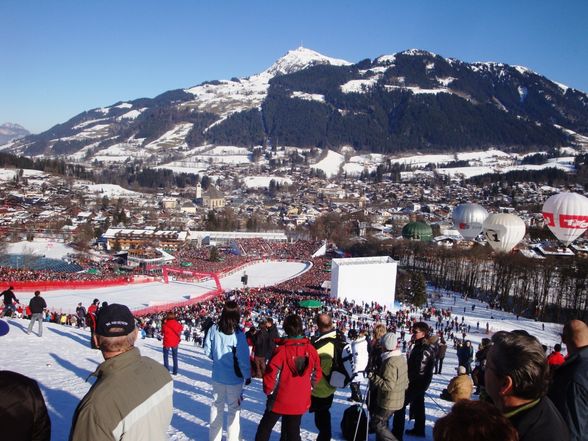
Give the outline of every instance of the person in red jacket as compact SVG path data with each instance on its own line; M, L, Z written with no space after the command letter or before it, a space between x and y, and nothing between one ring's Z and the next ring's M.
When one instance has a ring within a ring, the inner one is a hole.
M178 368L178 360L177 356L179 343L180 343L183 327L176 319L174 312L168 312L165 320L162 326L163 342L163 358L165 367L169 372L169 365L168 361L169 357L169 352L171 349L173 364L173 369L172 374L177 376Z
M91 349L98 349L97 337L95 333L96 327L96 320L99 309L98 304L99 306L99 299L95 298L90 306L88 307L86 319L86 323L89 325L91 334Z
M547 358L548 363L552 369L560 366L561 365L565 362L565 358L564 357L561 353L561 349L562 349L560 344L555 344L554 346L554 350Z
M265 412L256 431L255 441L268 441L273 428L280 417L282 418L282 438L292 441L300 441L300 423L303 414L307 412L310 406L312 389L322 377L318 353L308 339L304 338L304 332L301 318L295 314L287 316L284 320L283 327L287 337L279 341L276 349L265 371L263 378L263 389L268 398Z

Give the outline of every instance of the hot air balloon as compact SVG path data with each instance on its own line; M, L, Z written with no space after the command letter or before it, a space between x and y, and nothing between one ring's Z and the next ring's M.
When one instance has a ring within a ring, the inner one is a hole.
M484 220L488 217L488 212L481 205L473 203L464 203L466 204L461 204L455 207L452 213L452 217L454 226L466 240L473 240L481 233Z
M547 199L543 206L542 213L547 225L554 235L566 246L573 242L577 238L588 228L588 198L576 193L568 192L564 192L552 196Z
M495 251L507 253L511 251L523 238L526 231L526 227L524 221L516 215L510 214L500 213L498 214L490 214L483 223L483 229L484 235L489 244Z
M431 241L433 237L433 234L431 226L424 222L419 221L415 221L407 224L403 227L402 232L402 237L410 240Z

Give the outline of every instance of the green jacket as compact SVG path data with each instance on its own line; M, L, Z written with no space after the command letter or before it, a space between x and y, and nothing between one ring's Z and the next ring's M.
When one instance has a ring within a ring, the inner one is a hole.
M334 348L334 343L326 343L317 350L319 356L321 368L323 375L321 379L312 391L312 396L319 398L325 398L335 394L336 388L331 386L326 378L331 372L333 362ZM313 341L313 345L316 347L320 341L320 340L328 338L336 338L336 330L332 330Z
M142 357L138 349L134 348L129 351L104 361L92 375L96 376L97 380L79 404L74 414L70 437L70 441L105 441L120 440L131 441L148 440L152 441L167 440L167 430L171 421L173 410L172 396L173 392L173 383L170 375L164 367L149 357Z
M404 405L405 397L405 392L408 387L409 382L408 377L408 369L406 357L400 353L399 355L393 355L383 361L378 371L371 376L372 385L377 388L377 407L393 411L401 409Z

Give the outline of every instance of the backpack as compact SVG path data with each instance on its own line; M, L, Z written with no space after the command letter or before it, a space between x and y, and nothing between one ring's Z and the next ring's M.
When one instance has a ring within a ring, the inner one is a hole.
M340 424L343 438L348 441L359 441L367 439L368 425L367 417L365 411L361 405L356 404L349 407L345 410Z
M346 353L344 355L344 348L348 344L339 337L326 338L315 341L314 345L317 351L325 345L332 342L334 347L333 354L333 358L331 372L327 375L323 374L327 381L332 387L339 388L345 388L351 380L352 376L347 367L351 364L349 363L352 358L352 354Z

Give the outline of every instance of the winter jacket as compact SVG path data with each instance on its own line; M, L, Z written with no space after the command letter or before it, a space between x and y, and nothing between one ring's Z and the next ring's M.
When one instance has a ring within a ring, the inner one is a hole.
M436 335L432 335L426 339L426 343L432 348L435 359L436 358L439 351L440 345L440 338Z
M473 382L470 376L466 374L461 374L451 379L447 388L447 391L450 395L453 402L456 402L463 399L470 400L472 395L473 389Z
M213 325L209 330L206 336L204 347L204 352L206 356L213 360L212 375L212 380L225 385L234 385L242 383L245 380L251 378L251 366L249 358L249 351L244 333L241 329L237 329L233 334L225 334L219 330L218 325ZM235 371L235 356L241 372L242 377L238 377ZM233 348L235 351L233 356Z
M181 338L181 334L183 330L183 326L175 319L166 320L165 321L162 327L163 341L163 347L168 348L173 348L178 346L180 342Z
M76 309L76 315L81 319L85 319L86 317L86 309L82 306L78 306Z
M254 337L254 355L258 357L267 357L268 353L270 353L270 336L268 330L261 327L256 333Z
M565 361L565 359L561 352L553 351L547 358L548 364L551 366L558 366L562 365Z
M92 330L95 330L96 328L97 323L97 319L96 315L98 311L98 309L97 305L93 304L91 305L90 305L88 309L86 318L87 320L87 324L90 326Z
M336 388L330 385L327 379L331 372L333 362L334 348L334 344L330 342L322 345L317 351L319 356L322 373L322 377L312 392L312 396L319 398L325 398L335 394ZM334 339L338 337L335 329L319 336L313 342L315 348L320 345L320 341L324 339Z
M263 378L263 391L268 396L267 409L275 413L283 415L301 415L307 412L310 406L310 399L312 387L321 379L322 375L318 353L306 338L288 338L279 343L265 371Z
M435 354L433 348L427 344L423 337L415 342L408 359L408 368L409 386L411 390L417 390L422 392L427 390L432 380L435 360Z
M399 410L403 407L405 400L405 392L409 385L408 374L408 367L406 359L399 350L383 353L383 361L378 371L371 375L370 379L373 386L377 387L377 407L391 411Z
M12 290L8 289L0 293L3 297L3 301L5 305L12 305L14 301L14 303L18 303L18 299L16 298L14 293Z
M462 345L457 350L457 354L459 365L466 366L472 362L473 360L473 348L472 346L468 346Z
M3 441L20 441L24 440L39 441L49 441L51 437L51 423L42 394L36 381L23 375L9 371L0 371L0 424Z
M167 440L167 432L173 413L172 397L173 393L173 383L171 377L164 367L151 358L142 356L136 347L126 352L104 361L93 374L97 380L79 404L75 412L69 441L110 441L123 439L127 441L158 440Z
M564 421L554 405L546 396L534 402L522 406L504 415L511 421L519 435L519 441L569 441L570 438L568 430Z
M30 299L29 305L31 313L42 313L47 306L47 305L44 299L40 296L36 296Z
M548 395L565 420L570 430L570 439L573 441L588 440L588 347L583 347L576 353L569 356L568 358L555 372L554 378Z
M447 346L447 344L445 343L439 342L439 345L437 351L436 358L439 359L444 359L446 354Z
M276 340L279 340L279 333L276 325L274 324L269 328L267 330L269 340L268 347L268 351L266 355L267 359L271 358L276 347Z
M350 343L350 347L352 355L352 369L354 375L366 371L368 365L369 357L369 353L368 342L365 336L360 336L355 340Z

